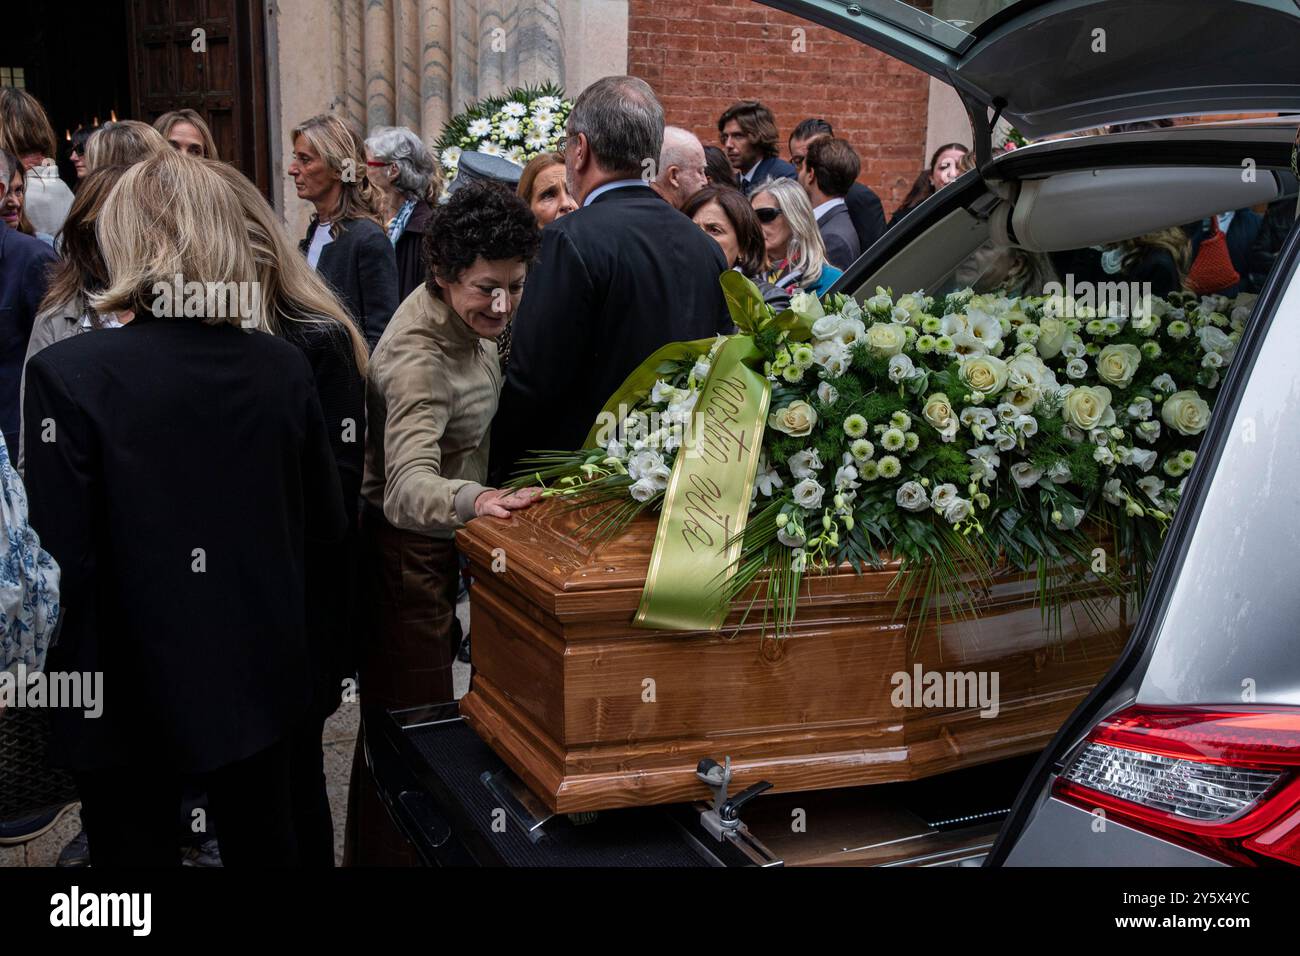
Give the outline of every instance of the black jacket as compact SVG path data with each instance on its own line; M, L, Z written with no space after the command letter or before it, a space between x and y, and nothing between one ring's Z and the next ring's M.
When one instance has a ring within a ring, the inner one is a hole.
M848 209L858 236L860 251L865 252L884 232L886 227L882 204L877 195L868 187L858 182L854 182L845 198Z
M306 557L306 622L310 648L317 657L314 665L316 713L328 717L341 703L342 680L355 675L357 655L356 636L359 632L357 595L358 567L358 515L365 449L365 381L356 365L349 336L336 324L284 323L284 337L302 351L311 366L347 514L346 538L333 545L322 544L308 550Z
M627 186L603 194L589 205L546 226L540 257L527 279L523 298L514 322L511 357L491 440L492 476L497 481L522 454L533 449L579 449L605 402L638 364L656 349L671 342L704 338L732 329L719 279L727 264L717 243L647 186Z
M48 287L48 270L58 259L52 248L41 241L4 226L0 231L0 426L12 460L18 460L20 384L25 356L39 304Z
M399 303L397 266L393 245L382 228L369 219L353 219L340 222L338 235L322 249L316 268L317 273L330 284L373 350ZM303 254L307 252L318 223L314 216L305 239L299 244Z
M423 286L429 276L423 253L426 226L432 214L432 208L427 201L418 201L414 207L404 229L395 246L395 251L398 280L398 304L404 301L417 287Z
M309 547L341 538L348 522L311 369L299 349L271 335L186 320L155 319L145 314L119 330L70 338L39 352L28 365L25 417L29 439L26 454L31 523L61 567L62 632L46 658L48 671L102 672L102 716L86 719L80 710L51 710L53 760L76 770L140 766L187 773L210 771L256 753L286 736L303 716L312 694L312 667L304 627L304 559ZM53 419L55 440L43 441L41 421Z
M830 264L843 272L860 256L861 248L847 205L841 204L824 213L816 222L825 247L826 257Z
M793 179L797 177L797 170L792 164L775 156L769 156L760 161L752 178L746 182L738 173L737 182L742 191L747 197L751 195L765 182L770 179L785 178Z

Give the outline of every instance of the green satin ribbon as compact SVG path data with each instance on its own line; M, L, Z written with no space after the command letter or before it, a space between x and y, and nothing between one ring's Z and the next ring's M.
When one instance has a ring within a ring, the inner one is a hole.
M740 333L730 336L714 357L666 490L647 577L635 623L645 627L685 630L718 629L727 615L723 589L735 570L749 510L770 400L770 384L761 369L762 356L753 335L770 328L788 332L791 340L807 340L814 318L787 311L773 317L756 286L737 272L727 272L720 278L730 313ZM667 345L646 359L613 395L588 436L587 447L597 447L596 435L614 414L619 422L651 390L665 363L697 358L711 348L713 339Z

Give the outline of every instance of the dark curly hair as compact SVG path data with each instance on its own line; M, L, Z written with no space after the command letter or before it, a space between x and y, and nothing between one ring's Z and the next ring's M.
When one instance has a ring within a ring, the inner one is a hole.
M434 297L442 297L435 278L451 284L481 256L484 260L518 259L530 264L536 257L541 245L541 234L529 205L505 186L489 183L477 183L455 190L445 204L436 206L426 227L423 251L427 271L426 288Z

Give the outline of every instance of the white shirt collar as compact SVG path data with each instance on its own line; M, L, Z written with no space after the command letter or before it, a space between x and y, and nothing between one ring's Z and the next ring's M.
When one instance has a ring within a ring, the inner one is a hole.
M826 201L815 207L813 211L813 216L814 220L819 220L823 214L840 205L846 205L844 197L837 197Z
M752 168L742 175L742 179L747 183L752 183L755 175L759 167L762 163L764 159L760 158L760 160L754 164Z
M633 178L609 182L591 191L586 198L583 204L584 207L588 206L597 198L605 193L616 189L634 186L643 186L647 184L641 178Z

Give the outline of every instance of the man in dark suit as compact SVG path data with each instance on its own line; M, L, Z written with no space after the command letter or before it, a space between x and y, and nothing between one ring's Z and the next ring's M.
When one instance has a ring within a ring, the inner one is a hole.
M825 246L827 260L838 269L845 270L857 259L861 251L858 237L844 199L860 170L860 161L847 141L821 135L810 142L798 179L808 193L815 218Z
M46 243L3 225L0 229L0 384L0 424L12 463L17 461L19 441L20 384L25 356L35 317L48 285L48 270L57 260L56 254ZM4 199L15 170L9 167L4 155L0 151L0 202Z
M796 168L778 157L778 133L773 115L767 107L756 101L742 101L731 106L720 118L718 123L721 145L737 175L737 184L746 196L751 195L759 185L772 178L796 178Z
M855 181L844 198L858 237L860 249L864 252L885 232L886 224L881 201L869 187ZM792 133L788 144L792 164L797 168L802 167L810 140L822 135L834 136L833 127L827 120L817 118L803 120Z
M567 187L582 208L546 226L539 261L528 277L514 325L511 358L490 444L494 481L530 449L579 449L608 398L641 361L664 344L708 337L731 328L719 279L727 266L719 244L661 198L641 178L644 159L660 157L664 125L663 110L650 87L637 78L618 76L599 79L579 96L568 121L565 155Z

